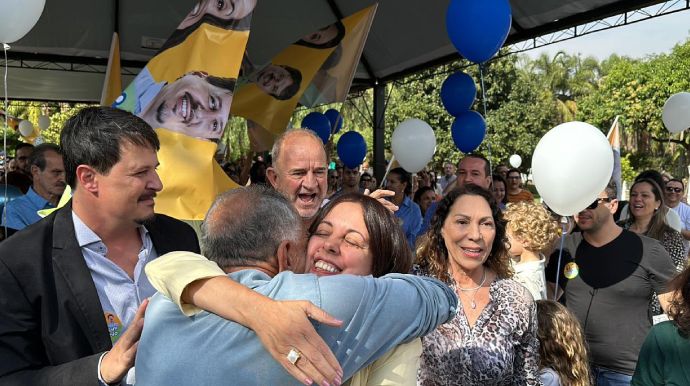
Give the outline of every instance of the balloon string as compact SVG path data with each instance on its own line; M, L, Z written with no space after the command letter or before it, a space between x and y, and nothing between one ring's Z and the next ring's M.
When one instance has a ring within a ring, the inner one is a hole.
M557 264L555 285L554 294L554 301L558 301L559 281L561 269L561 265L563 250L564 240L567 234L566 225L569 222L565 216L561 218L561 229L562 233L561 237L560 246Z
M486 121L487 111L486 93L484 79L484 64L479 64L480 82L480 86L482 94L483 112L483 116ZM491 145L490 141L486 141L487 149L488 152L487 157L489 161L489 169L493 171L493 168L491 164L492 160L491 153L492 155L491 149ZM489 128L487 124L487 137L488 135Z
M5 126L3 132L3 144L4 162L3 166L4 174L4 179L3 209L0 215L2 218L2 222L4 225L4 235L7 235L7 222L5 216L6 211L4 209L6 207L8 199L8 188L7 177L9 162L7 147L7 131L9 127L8 122L8 106L9 108L7 80L8 74L8 61L7 50L11 48L8 44L2 43L4 54L4 84L3 82L4 90L4 114Z
M384 175L381 180L379 186L380 189L383 188L384 183L388 175L395 160L395 155L392 155L385 172Z

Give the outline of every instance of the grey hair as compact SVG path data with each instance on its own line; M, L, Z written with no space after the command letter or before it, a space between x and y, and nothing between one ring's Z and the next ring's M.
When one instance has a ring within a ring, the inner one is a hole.
M286 131L277 138L274 143L271 151L272 159L272 165L275 169L278 162L280 153L282 149L284 141L289 137L300 134L310 137L322 144L323 142L319 136L313 131L309 129L298 128L294 128Z
M215 262L222 268L237 266L253 265L257 262L266 262L274 258L282 241L299 242L303 235L301 219L285 197L278 192L263 185L257 184L228 191L218 197L209 210L201 227L201 253L210 260Z

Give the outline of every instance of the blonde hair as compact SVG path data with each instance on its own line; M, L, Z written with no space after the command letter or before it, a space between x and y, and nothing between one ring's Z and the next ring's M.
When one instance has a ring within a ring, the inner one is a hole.
M511 232L523 245L525 249L535 252L542 252L552 246L553 242L559 237L559 227L553 220L547 210L541 205L530 202L522 201L517 203L509 204L504 214L505 219L508 220L508 227Z
M536 300L537 310L538 328L537 335L540 342L540 368L549 367L558 373L562 386L591 386L591 380L588 359L587 349L580 323L570 311L562 305L556 302L548 300Z

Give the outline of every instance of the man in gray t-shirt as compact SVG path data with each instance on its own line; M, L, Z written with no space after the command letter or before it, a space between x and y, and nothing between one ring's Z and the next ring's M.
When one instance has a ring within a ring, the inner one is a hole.
M634 371L640 348L652 324L651 317L648 311L653 292L658 293L662 308L667 309L670 295L665 284L675 275L675 267L668 254L658 241L624 230L615 224L613 217L617 207L615 187L609 186L594 203L576 215L576 221L582 232L573 234L566 237L560 263L557 250L551 257L546 272L552 294L557 280L560 288L564 294L564 303L576 316L582 325L589 348L596 386L612 380L628 384Z

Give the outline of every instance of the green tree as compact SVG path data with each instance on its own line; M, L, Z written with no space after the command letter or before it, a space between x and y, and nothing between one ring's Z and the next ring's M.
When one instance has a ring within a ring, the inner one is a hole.
M578 119L588 121L603 130L608 129L616 115L620 115L620 122L623 127L623 154L628 154L632 167L637 170L651 168L668 171L677 176L687 176L688 153L690 149L690 140L687 135L682 134L670 135L663 126L661 115L664 103L673 93L690 90L690 40L676 46L670 53L652 56L639 60L633 60L626 58L612 57L602 65L606 74L602 79L598 88L590 94L582 98L579 103Z

